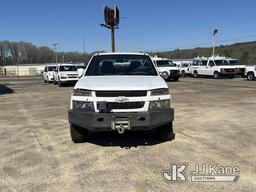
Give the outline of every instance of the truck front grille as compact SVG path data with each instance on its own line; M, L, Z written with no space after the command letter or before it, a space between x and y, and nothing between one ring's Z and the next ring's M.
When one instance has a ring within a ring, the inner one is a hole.
M67 77L70 78L77 78L78 75L74 74L68 74Z
M179 71L177 70L170 70L170 74L174 74L175 75L179 73Z
M127 102L123 103L113 102L107 102L107 108L110 109L134 109L143 108L145 103L146 102ZM99 105L97 105L97 108L99 108Z
M234 69L225 69L226 72L234 72Z
M147 91L96 91L96 97L117 97L121 96L128 97L145 97L147 95Z

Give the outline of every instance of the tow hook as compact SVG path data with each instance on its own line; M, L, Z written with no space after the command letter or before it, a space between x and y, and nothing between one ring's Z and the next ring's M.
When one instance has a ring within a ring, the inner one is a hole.
M124 125L120 125L120 126L117 130L119 134L123 134L125 130L123 126Z

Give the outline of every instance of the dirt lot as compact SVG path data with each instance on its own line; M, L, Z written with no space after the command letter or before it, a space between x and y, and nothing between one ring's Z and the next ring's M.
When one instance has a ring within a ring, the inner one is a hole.
M201 79L184 78L177 82L170 82L169 86L173 97L173 105L175 109L175 118L174 129L176 133L176 140L165 142L155 141L152 137L152 133L129 133L122 135L111 133L90 134L90 142L82 144L73 144L70 139L67 113L72 87L64 87L60 88L51 84L35 83L18 84L0 88L5 94L0 95L0 191L51 191L55 192L60 191L108 191L112 192L129 191L211 191L256 191L256 81L252 82L241 79L222 79L218 80L199 78ZM241 171L238 182L191 182L190 174L196 164L204 164L213 164L239 166ZM187 172L189 181L183 183L165 183L160 172L168 168L169 164L174 163L186 162L190 165Z

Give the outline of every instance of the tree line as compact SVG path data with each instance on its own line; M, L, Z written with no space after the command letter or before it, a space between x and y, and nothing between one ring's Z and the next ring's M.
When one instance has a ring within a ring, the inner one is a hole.
M20 42L0 41L0 65L30 64L52 63L56 63L56 54L54 50L46 46L41 46L39 47L27 42ZM216 53L221 56L224 56L233 58L240 59L243 64L250 65L256 65L256 41L251 42L239 43L229 45L223 45L216 47ZM198 47L193 49L177 49L173 51L155 52L148 53L153 56L158 55L159 57L163 57L173 59L189 59L194 58L198 56L211 56L212 48L209 47L207 48ZM82 62L86 64L94 53L66 52L58 52L57 55L58 62ZM104 52L103 50L99 52Z
M256 41L251 41L253 42L236 43L231 45L221 45L217 47L216 48L216 53L220 56L230 57L233 58L241 60L242 64L249 65L256 65ZM153 54L157 55L160 57L164 57L172 59L189 59L194 58L198 56L203 56L208 57L212 55L212 48L210 47L203 48L201 47L196 47L198 48L190 49L182 49L184 50L177 49L173 51L157 52L150 53Z
M56 63L56 52L52 49L46 46L42 46L38 47L30 43L24 42L16 42L4 41L0 41L0 65L5 65L26 64ZM82 62L87 63L91 56L91 54L82 53L76 52L57 52L57 58L58 62Z

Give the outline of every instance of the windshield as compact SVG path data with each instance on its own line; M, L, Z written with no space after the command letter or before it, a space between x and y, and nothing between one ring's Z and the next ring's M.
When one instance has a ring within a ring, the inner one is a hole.
M50 66L49 68L48 66L48 71L54 71L56 67L57 66Z
M229 63L232 65L240 65L240 63L241 65L240 60L229 60Z
M104 55L94 56L91 62L90 63L85 75L90 76L115 75L150 75L154 76L158 75L152 62L149 56L143 55L127 55L123 54L125 55Z
M175 65L171 60L157 60L156 63L158 67L176 67L176 63Z
M226 60L214 60L215 64L218 66L225 65L229 65L229 62Z
M77 67L75 66L69 66L65 65L67 66L60 66L59 72L60 71L77 71Z

